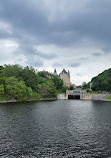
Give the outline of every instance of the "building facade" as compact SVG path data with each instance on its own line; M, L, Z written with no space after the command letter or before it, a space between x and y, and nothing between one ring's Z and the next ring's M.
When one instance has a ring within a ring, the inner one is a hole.
M63 80L64 86L69 87L70 87L71 84L70 79L70 72L69 71L67 72L64 68L61 73L60 72L59 77ZM56 77L57 73L56 68L54 71L54 74Z

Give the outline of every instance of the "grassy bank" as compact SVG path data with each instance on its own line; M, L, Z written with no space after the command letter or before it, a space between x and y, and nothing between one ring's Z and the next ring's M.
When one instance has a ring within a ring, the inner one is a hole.
M111 95L106 98L107 99L111 100Z

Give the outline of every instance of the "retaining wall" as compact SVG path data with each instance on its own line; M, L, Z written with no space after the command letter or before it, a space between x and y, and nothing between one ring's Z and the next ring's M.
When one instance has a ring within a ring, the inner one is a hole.
M60 100L64 100L68 99L66 95L67 94L62 93L64 94L57 94L57 99Z

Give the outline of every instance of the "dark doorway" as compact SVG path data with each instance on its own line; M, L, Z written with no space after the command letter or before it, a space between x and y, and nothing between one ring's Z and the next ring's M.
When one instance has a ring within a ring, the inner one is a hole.
M68 99L80 99L80 95L68 95Z

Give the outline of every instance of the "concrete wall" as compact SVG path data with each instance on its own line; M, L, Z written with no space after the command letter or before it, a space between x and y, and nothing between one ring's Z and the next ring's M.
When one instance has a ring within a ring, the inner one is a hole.
M88 93L81 93L80 95L80 99L85 100L92 100L93 97L92 94Z
M62 100L66 100L67 98L66 94L62 93L64 94L57 94L57 99Z
M93 98L91 99L96 100L102 100L108 97L110 95L108 94L93 94Z
M85 92L87 91L82 91L80 95L80 99L87 100L102 100L109 96L109 94L98 94L94 93L92 94Z

